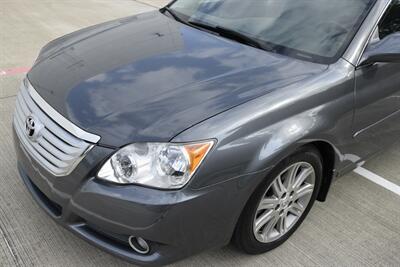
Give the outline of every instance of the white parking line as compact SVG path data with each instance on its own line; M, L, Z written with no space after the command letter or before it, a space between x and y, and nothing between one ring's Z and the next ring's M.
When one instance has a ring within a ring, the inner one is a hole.
M396 194L400 196L400 186L397 185L389 181L370 171L362 167L359 167L354 170L354 172L373 182Z

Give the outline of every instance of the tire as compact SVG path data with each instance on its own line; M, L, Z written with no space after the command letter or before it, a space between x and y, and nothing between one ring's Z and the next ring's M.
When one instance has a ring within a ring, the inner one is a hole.
M276 248L286 241L297 229L308 214L314 203L318 194L322 179L322 162L320 152L313 146L304 146L280 163L272 170L268 176L257 188L248 201L238 221L233 238L235 245L241 250L249 254L260 254ZM281 193L285 191L279 189L279 181L286 185L288 189L286 195ZM303 194L310 191L312 182L314 182L313 192L303 196L297 200L293 200ZM311 170L312 167L314 175L310 174L303 184L301 181ZM262 222L271 217L274 217L262 226ZM278 220L275 226L272 225ZM287 178L292 176L292 180ZM263 205L260 204L263 199ZM278 197L280 192L281 198ZM295 175L289 176L294 173Z

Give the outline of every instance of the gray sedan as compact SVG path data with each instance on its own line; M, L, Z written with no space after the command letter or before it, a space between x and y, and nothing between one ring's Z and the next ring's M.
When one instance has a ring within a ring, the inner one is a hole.
M17 99L13 125L19 173L35 200L59 224L104 250L137 264L158 265L170 263L210 248L221 247L232 241L246 253L255 254L267 252L285 242L302 223L316 200L325 201L333 178L349 172L398 139L400 129L400 0L279 0L176 0L160 10L120 19L89 27L54 40L44 47L21 86Z

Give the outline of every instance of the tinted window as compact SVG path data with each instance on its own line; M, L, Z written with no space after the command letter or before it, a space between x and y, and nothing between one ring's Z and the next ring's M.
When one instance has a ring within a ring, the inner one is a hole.
M302 58L308 60L325 63L334 62L341 56L376 0L177 0L171 7L175 12L188 19L235 30L265 43L275 52Z
M400 32L400 0L396 0L394 1L393 1L392 5L389 9L382 22L380 23L379 28L379 33L380 39L382 39L388 35L389 35L396 32Z

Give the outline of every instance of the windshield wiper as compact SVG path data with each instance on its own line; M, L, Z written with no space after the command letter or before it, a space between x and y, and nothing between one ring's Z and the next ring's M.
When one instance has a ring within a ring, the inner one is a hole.
M271 49L267 48L261 43L257 40L238 31L220 26L215 26L201 22L192 20L189 20L188 23L194 26L203 28L210 31L214 32L224 37L235 40L242 43L258 48L266 50L270 50Z
M179 15L176 14L174 10L173 10L167 6L163 8L162 7L162 11L165 11L163 12L167 11L176 21L186 24L189 24L181 18L180 19Z
M215 26L198 21L192 20L187 21L183 19L173 10L167 6L162 9L163 12L167 11L175 20L184 24L192 26L196 28L202 28L212 32L216 33L221 36L231 39L235 40L244 44L252 46L261 49L270 51L272 49L265 46L255 39L240 32L235 30L219 26Z

